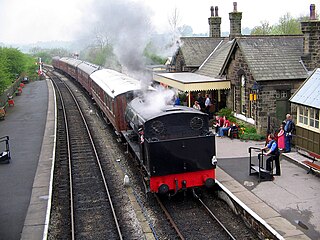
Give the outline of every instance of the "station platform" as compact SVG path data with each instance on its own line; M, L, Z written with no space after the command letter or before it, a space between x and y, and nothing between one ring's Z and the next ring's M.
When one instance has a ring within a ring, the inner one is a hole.
M265 142L247 141L242 141L238 139L232 139L226 138L217 138L217 155L218 161L217 180L224 186L234 195L254 212L280 235L283 239L320 239L320 178L313 174L307 174L308 170L301 162L307 158L294 151L288 153L284 153L280 155L281 176L275 176L273 181L258 181L258 176L254 175L249 176L249 155L248 151L249 147L255 147L259 148L264 147Z
M10 164L0 164L0 239L44 239L44 234L48 229L50 205L51 182L53 172L52 167L54 163L55 127L55 109L53 88L49 80L44 80L26 84L22 94L14 98L15 106L8 108L6 119L0 122L0 136L9 135L10 139L11 160ZM248 148L252 146L257 147L265 146L263 142L233 140L226 138L216 138L218 164L217 173L217 180L244 204L258 215L262 221L273 229L278 239L320 239L320 189L319 178L312 174L307 174L307 170L299 163L305 158L294 152L281 155L281 176L276 176L273 181L258 182L257 176L249 176L249 159Z
M31 82L25 85L20 95L13 98L15 104L7 108L5 119L0 121L0 136L9 136L11 159L10 163L6 163L0 164L0 240L31 239L42 239L43 233L47 225L46 213L48 209L48 205L52 164L55 129L54 104L53 89L50 80L43 80Z

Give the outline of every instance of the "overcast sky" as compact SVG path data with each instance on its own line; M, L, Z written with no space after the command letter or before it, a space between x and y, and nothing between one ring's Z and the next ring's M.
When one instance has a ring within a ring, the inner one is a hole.
M0 42L12 44L15 43L34 43L38 41L46 41L63 40L65 41L74 40L86 32L92 31L93 26L98 22L101 29L108 25L109 27L115 22L114 30L125 31L119 27L119 24L137 25L142 28L146 28L147 23L152 31L163 32L169 28L168 19L172 15L175 8L179 11L180 26L184 24L189 25L193 28L194 33L204 33L208 32L208 17L210 17L210 6L219 6L219 15L222 19L222 23L221 27L223 32L229 31L229 18L228 13L233 10L233 4L234 0L120 0L0 0ZM242 13L242 28L247 27L252 28L255 26L260 25L261 21L267 21L272 25L278 22L279 18L289 12L294 17L299 17L303 15L309 15L309 7L311 3L316 4L316 13L318 13L320 6L320 0L238 0L238 11ZM133 21L131 21L131 15L139 18L139 22L145 22L141 25Z

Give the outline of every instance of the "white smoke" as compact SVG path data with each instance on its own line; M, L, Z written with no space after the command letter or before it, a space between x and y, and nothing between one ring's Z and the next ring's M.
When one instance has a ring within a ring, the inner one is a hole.
M93 39L98 37L104 41L112 45L114 52L117 56L122 66L129 71L139 71L144 68L144 62L143 52L147 44L150 40L152 31L151 28L151 19L153 12L148 7L140 2L135 2L128 0L94 0L88 10L88 17L85 21L84 29L82 31L88 30L87 32Z
M172 89L166 89L162 86L158 86L157 88L156 86L156 91L146 92L143 97L144 103L144 107L143 112L149 113L150 114L159 112L159 110L164 108L168 105L173 105L174 101L175 91Z

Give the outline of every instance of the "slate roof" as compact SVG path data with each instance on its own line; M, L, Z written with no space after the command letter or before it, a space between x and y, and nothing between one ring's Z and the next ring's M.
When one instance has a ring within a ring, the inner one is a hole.
M307 78L304 82L291 98L290 101L294 103L319 109L320 109L320 68L317 68L308 79Z
M226 39L221 41L221 42L218 46L205 61L203 64L196 73L210 77L214 77L216 78L220 77L222 68L232 47L234 43L234 41L230 41Z
M241 37L237 38L237 42L242 52L256 81L299 79L304 79L308 77L307 72L301 63L299 62L303 53L303 36L299 36L256 36Z
M186 66L199 67L215 48L216 48L223 38L201 37L182 37L181 39L182 43L180 49L181 52L184 58Z

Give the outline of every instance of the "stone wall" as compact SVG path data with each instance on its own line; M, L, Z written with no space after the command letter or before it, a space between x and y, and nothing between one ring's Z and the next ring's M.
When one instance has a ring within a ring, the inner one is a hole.
M301 22L301 29L304 34L304 55L302 58L308 70L312 71L314 69L320 66L320 21L313 20L313 21L309 20L311 21Z
M250 71L250 69L244 58L242 53L238 47L231 58L232 59L227 69L227 79L230 80L231 88L227 96L227 107L233 110L238 114L243 114L241 111L241 75L244 75L246 80L245 89L245 108L246 110L244 115L248 118L252 117L255 121L255 127L259 133L264 134L269 130L271 132L277 131L281 123L285 118L286 111L294 115L296 114L295 109L289 105L289 100L291 96L301 84L304 80L293 80L271 81L260 81L258 82L262 90L257 91L252 90L255 80ZM249 97L250 93L255 93L257 97L256 101L250 101ZM288 109L281 109L279 104L280 102L288 107ZM251 115L249 112L250 102L252 104ZM283 110L283 114L279 115L279 111Z

